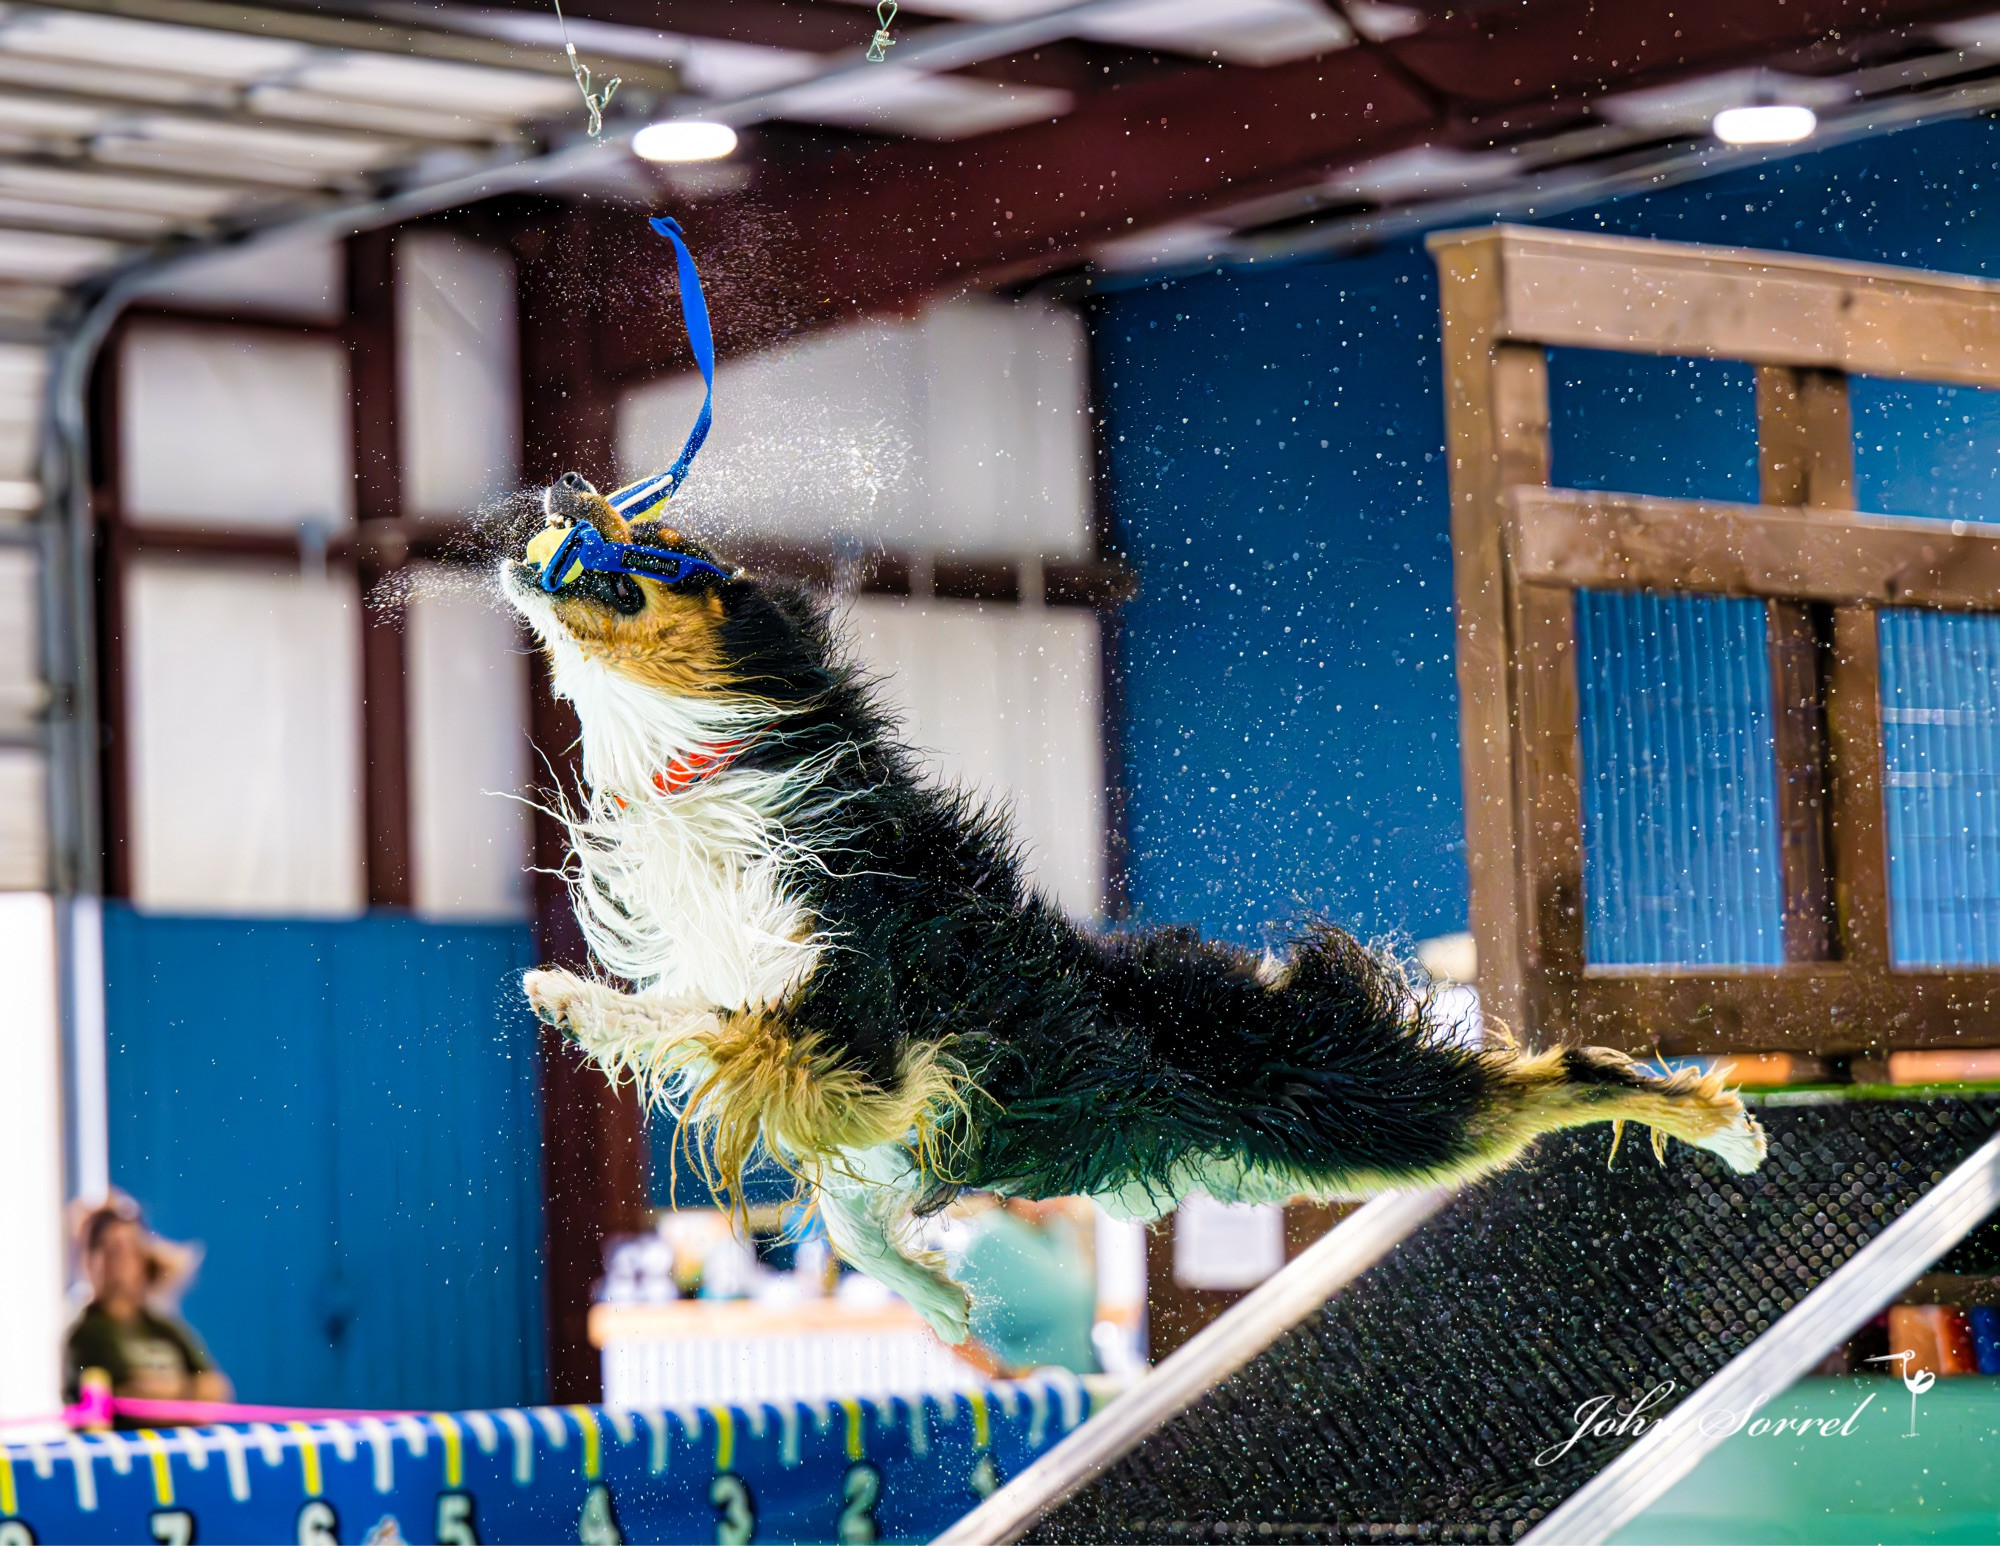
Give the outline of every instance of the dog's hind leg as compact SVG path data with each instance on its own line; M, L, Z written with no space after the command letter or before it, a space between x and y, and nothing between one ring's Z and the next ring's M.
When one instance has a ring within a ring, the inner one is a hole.
M961 1345L968 1336L969 1299L965 1289L945 1275L942 1259L932 1252L910 1252L904 1245L917 1192L907 1183L914 1175L904 1150L871 1150L825 1167L814 1179L821 1217L834 1252L844 1261L906 1298L944 1342Z
M1725 1087L1723 1072L1653 1072L1612 1049L1585 1047L1528 1054L1501 1049L1486 1055L1494 1084L1485 1110L1471 1124L1476 1157L1465 1171L1477 1175L1509 1163L1540 1135L1586 1125L1633 1122L1653 1129L1655 1152L1663 1155L1669 1137L1715 1154L1740 1174L1756 1170L1766 1156L1766 1137L1737 1094Z

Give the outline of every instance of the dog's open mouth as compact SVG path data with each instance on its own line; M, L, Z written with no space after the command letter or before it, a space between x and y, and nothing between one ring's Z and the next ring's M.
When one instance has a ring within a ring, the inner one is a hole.
M572 527L551 525L539 530L527 544L524 557L525 566L531 569L540 584L547 584L547 570L570 534ZM554 587L559 590L585 573L581 558L572 560Z
M597 602L624 616L635 616L645 608L645 595L637 580L630 575L588 568L580 558L562 558L563 545L573 528L550 526L536 533L527 545L523 559L515 561L516 581L555 600L587 600ZM550 574L552 565L560 563L562 570L560 577Z

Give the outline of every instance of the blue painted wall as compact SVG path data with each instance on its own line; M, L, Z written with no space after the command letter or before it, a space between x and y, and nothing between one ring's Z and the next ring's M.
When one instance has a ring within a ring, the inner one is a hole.
M1139 569L1142 597L1127 610L1125 738L1134 911L1250 940L1311 909L1369 932L1425 935L1465 925L1465 901L1435 278L1429 257L1413 239L1362 256L1137 284L1099 300L1094 333L1108 496L1118 544ZM1745 757L1761 736L1751 666L1763 643L1757 609L1696 603L1681 662L1665 619L1597 613L1593 649L1659 637L1655 690L1620 701L1609 654L1584 686L1590 944L1598 960L1765 960L1775 946L1767 784ZM1918 128L1548 218L1547 225L1779 249L1988 275L2000 272L2000 125L1982 120ZM1558 479L1586 486L1754 497L1754 423L1747 370L1562 352L1552 365ZM1912 709L1932 731L1921 749L1890 737L1891 833L1927 833L1931 854L1900 841L1891 872L1903 918L1958 908L1995 922L1897 938L1905 961L2000 946L2000 820L1966 788L2000 712L1987 675L1932 671L1922 686L1891 676L1886 692L1930 695ZM1857 475L1863 505L1894 513L1985 519L2000 514L2000 402L1993 394L1856 383ZM1680 669L1699 655L1715 668L1706 679ZM1644 777L1605 771L1622 756ZM1661 927L1661 909L1694 914ZM1694 718L1698 734L1665 734Z
M1418 937L1462 927L1465 911L1442 411L1438 392L1436 283L1430 268L1400 249L1374 257L1267 273L1229 273L1131 291L1108 299L1096 321L1095 354L1110 503L1119 546L1140 572L1140 595L1126 608L1124 650L1131 897L1142 921L1185 921L1253 944L1311 911L1372 931L1401 930Z
M157 917L114 906L106 916L112 1178L140 1199L164 1235L202 1242L207 1258L184 1308L246 1400L293 1404L438 1408L517 1404L543 1392L542 1216L534 1022L518 1001L518 973L534 961L526 927L428 924L395 914L316 922Z

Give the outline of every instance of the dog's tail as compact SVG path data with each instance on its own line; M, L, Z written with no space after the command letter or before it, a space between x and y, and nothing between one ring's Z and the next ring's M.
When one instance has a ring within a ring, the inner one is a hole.
M1528 1054L1505 1042L1470 1047L1440 1022L1434 1001L1390 962L1336 929L1323 928L1299 943L1289 960L1264 973L1260 991L1246 996L1236 979L1234 1035L1176 1047L1154 1042L1183 1073L1200 1078L1187 1096L1194 1133L1224 1127L1212 1118L1226 1112L1235 1141L1204 1143L1196 1136L1167 1190L1179 1193L1192 1181L1212 1191L1231 1173L1243 1181L1224 1189L1246 1200L1263 1193L1353 1195L1439 1181L1472 1179L1509 1165L1545 1134L1594 1123L1650 1127L1657 1153L1673 1138L1712 1152L1737 1171L1755 1170L1765 1156L1764 1133L1719 1073L1652 1071L1607 1048L1564 1048Z

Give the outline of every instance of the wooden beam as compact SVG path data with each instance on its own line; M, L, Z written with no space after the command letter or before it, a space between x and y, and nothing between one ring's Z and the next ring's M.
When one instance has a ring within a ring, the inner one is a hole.
M1784 957L1791 962L1827 960L1839 955L1847 931L1837 920L1832 836L1834 793L1827 706L1834 672L1832 610L1822 604L1776 599L1766 603ZM1853 505L1852 429L1846 378L1835 373L1763 365L1755 375L1761 499L1767 504L1839 510Z
M1907 606L1991 612L2000 601L2000 525L1909 519L1866 514L1543 488L1509 490L1512 565L1523 582L1586 588L1646 589L1823 602L1860 607Z
M1545 641L1559 618L1514 619L1505 546L1509 486L1546 484L1549 466L1546 358L1542 351L1495 343L1493 329L1500 301L1499 275L1479 252L1467 249L1439 253L1448 444L1451 461L1451 511L1462 765L1472 928L1477 943L1481 999L1486 1014L1525 1036L1534 1035L1540 953L1537 920L1562 912L1559 897L1536 898L1529 855L1535 846L1525 816L1515 629L1523 621L1539 624ZM1550 664L1544 649L1535 663Z
M1774 253L1501 226L1468 233L1440 233L1429 240L1436 253L1465 250L1470 261L1488 264L1500 275L1496 336L1519 342L1725 359L1893 378L2000 387L2000 283Z
M1834 608L1827 690L1830 805L1829 840L1841 958L1859 967L1885 972L1890 959L1887 836L1883 796L1879 629L1876 613L1867 606Z
M2000 1044L2000 971L1876 972L1840 962L1722 972L1591 969L1579 986L1577 1033L1589 1040L1631 1051L1686 1055L1732 1051L1795 1050L1840 1055L1892 1048Z

